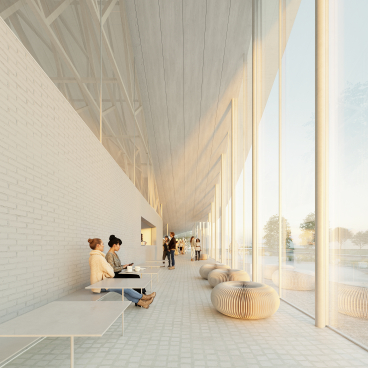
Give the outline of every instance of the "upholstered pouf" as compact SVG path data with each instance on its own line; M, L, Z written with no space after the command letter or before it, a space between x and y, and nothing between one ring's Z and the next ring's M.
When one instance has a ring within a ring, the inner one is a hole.
M260 319L269 317L275 313L279 308L280 302L278 295L272 287L260 283L236 281L231 281L227 282L221 283L214 287L211 294L211 301L216 310L223 314L234 318L245 319Z
M279 269L279 265L271 264L269 265L264 265L263 268L264 271L263 274L264 279L272 280L272 274ZM283 264L282 269L287 269L291 270L294 269L294 266L288 265L284 265Z
M201 254L200 256L200 260L207 260L208 259L208 255L206 254Z
M213 287L220 283L230 281L250 281L250 278L247 272L235 269L215 269L209 273L208 278L209 284Z
M358 318L368 319L368 288L362 285L345 284L337 283L338 305L338 311L343 314Z
M303 291L310 290L315 290L315 278L314 273L303 273L291 270L286 269L282 269L282 289L295 290ZM277 286L279 286L279 272L278 270L273 273L272 278L273 283Z
M231 268L227 265L219 263L210 263L202 265L199 271L202 278L207 279L208 279L208 275L212 270L217 269L229 269Z

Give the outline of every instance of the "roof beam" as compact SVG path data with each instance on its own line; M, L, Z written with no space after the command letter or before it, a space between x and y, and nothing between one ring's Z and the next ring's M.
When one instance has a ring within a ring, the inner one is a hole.
M113 105L112 106L103 111L102 114L103 116L106 115L112 111L114 111L116 107L117 106Z
M101 50L98 43L96 37L90 17L87 17L88 9L86 3L84 3L83 8L83 23L86 33L90 35L90 39L86 39L86 44L89 54L91 55L90 59L92 76L96 78L93 60L92 54L93 56L92 45L93 45L97 53ZM126 132L128 132L127 128L124 123L124 118L121 118L120 114L118 109L114 109L114 113L120 135L116 135L116 133L112 132L121 146L123 146L123 148L126 153L126 157L131 161L129 153L129 146L125 146L124 140L120 143L119 136L123 134L121 127L122 125ZM115 95L111 88L111 85L107 84L106 86L108 93L109 97L109 101L115 106L117 106ZM106 80L107 72L105 63L102 59L102 78ZM97 95L99 94L96 83L93 86L95 90ZM122 111L122 115L124 115L123 110Z
M4 10L0 13L0 17L4 19L2 20L5 20L17 11L23 6L23 4L22 0L18 0L18 1Z
M46 19L46 24L49 25L54 21L61 15L64 10L66 10L73 0L64 0L58 7L58 8L53 11Z
M138 107L135 112L136 116L140 111L142 111L143 106L142 105Z
M96 103L93 97L85 85L81 82L81 78L79 74L71 60L50 26L50 25L46 23L46 19L43 13L36 4L33 0L27 0L27 3L42 27L48 36L51 42L54 46L58 53L63 59L77 81L83 95L89 101L86 101L88 105L91 109L96 118L99 116L99 107ZM114 133L108 121L104 117L103 119L104 125L108 127L112 133ZM119 145L121 149L125 150L124 148L118 140ZM131 159L128 157L129 161Z
M89 109L89 106L87 105L84 106L78 109L76 109L76 112L79 114L83 112L84 110Z
M61 78L57 77L59 78L51 78L54 83L78 83L76 79L74 78ZM100 83L100 80L96 78L82 78L79 80L83 83ZM102 82L105 83L113 84L114 82L116 85L117 81L115 78L114 78L103 78Z
M118 0L108 0L110 1L106 3L102 13L103 13L102 18L102 24L103 26L109 16L115 5L117 1Z
M105 49L106 54L110 62L113 71L118 81L118 84L123 95L126 101L128 106L128 110L136 125L138 132L140 135L145 148L147 154L152 162L152 159L146 142L145 142L143 134L139 125L136 118L135 113L125 86L115 59L110 45L104 29L102 27L102 38ZM91 12L92 19L94 23L96 28L99 29L100 27L100 22L98 12L94 2L87 2Z

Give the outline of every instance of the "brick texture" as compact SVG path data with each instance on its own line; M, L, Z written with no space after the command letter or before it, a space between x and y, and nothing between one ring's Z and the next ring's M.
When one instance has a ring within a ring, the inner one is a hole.
M162 233L162 220L143 197L33 58L4 22L0 19L0 244L0 323L47 303L86 285L89 281L89 253L88 238L99 237L107 244L109 235L114 234L122 239L123 245L120 255L122 261L139 263L159 255L160 247L140 247L141 216L156 226L159 240Z

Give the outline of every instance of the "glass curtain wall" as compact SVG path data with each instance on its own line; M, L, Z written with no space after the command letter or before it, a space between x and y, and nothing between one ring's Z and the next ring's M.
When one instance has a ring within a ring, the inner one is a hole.
M278 292L281 279L281 297L314 316L314 108L314 2L306 0L281 0L281 26L282 80L279 86L279 1L256 1L256 35L258 42L256 50L257 70L258 156L258 245L258 280L273 286ZM238 158L243 155L241 173L238 177L237 188L237 226L237 235L240 243L237 262L238 268L251 272L252 212L252 163L251 146L252 62L252 47L246 56L247 72L243 78L246 88L241 88L238 98L245 101L244 106L248 107L249 114L244 114L246 122L245 141L243 145L238 144ZM281 276L279 272L279 231L281 227ZM281 122L279 118L279 108L280 86L282 91ZM238 117L242 116L242 104L238 103ZM280 169L282 186L280 193L279 182ZM282 143L279 157L279 138ZM279 137L279 123L283 128ZM242 195L239 195L241 185L243 188ZM279 210L281 206L281 226Z
M281 275L282 297L296 306L312 315L315 313L315 277L314 272L315 266L314 221L315 195L315 136L314 131L315 123L314 119L315 111L315 15L314 1L302 0L300 5L296 2L284 3L283 38L283 43L286 47L283 55L282 68L283 109L282 130L282 194L283 266Z
M250 103L251 89L251 58L249 52L243 57L243 66L242 81L239 92L238 101L238 118L236 132L237 130L236 167L236 211L235 223L236 231L236 250L235 255L236 259L235 266L237 269L246 270L250 276L251 258L250 246L251 242L251 225L252 221L251 206L251 165L249 165L249 157L251 160L250 143L251 136L250 129L252 116L251 111L248 107L248 103Z
M273 272L278 272L279 254L279 191L278 181L279 177L279 142L278 138L279 120L279 104L278 63L278 17L274 17L278 12L278 1L267 0L259 3L257 18L259 25L257 29L259 44L257 57L259 94L258 92L259 112L258 133L258 255L259 281L277 287L272 280Z
M368 237L368 226L366 220L368 213L368 198L365 192L368 185L368 72L367 64L368 52L366 45L368 3L364 0L330 0L329 39L330 43L329 70L330 89L329 130L329 142L330 148L329 157L330 175L329 179L330 255L330 286L329 321L330 325L363 344L368 346Z

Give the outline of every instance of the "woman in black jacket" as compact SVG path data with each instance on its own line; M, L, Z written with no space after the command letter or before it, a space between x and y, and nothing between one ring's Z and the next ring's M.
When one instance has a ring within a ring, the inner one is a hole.
M171 259L171 267L167 268L171 270L174 269L175 269L175 261L174 254L175 256L176 243L175 234L174 232L170 232L171 239L168 245Z

